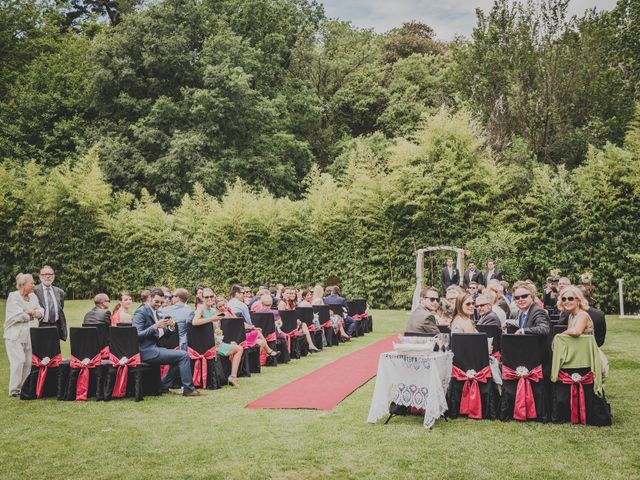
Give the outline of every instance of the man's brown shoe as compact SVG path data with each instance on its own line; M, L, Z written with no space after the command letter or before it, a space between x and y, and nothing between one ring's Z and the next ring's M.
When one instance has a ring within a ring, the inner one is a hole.
M192 390L194 391L187 392L183 392L183 396L191 397L192 396L201 396L202 394L197 390Z

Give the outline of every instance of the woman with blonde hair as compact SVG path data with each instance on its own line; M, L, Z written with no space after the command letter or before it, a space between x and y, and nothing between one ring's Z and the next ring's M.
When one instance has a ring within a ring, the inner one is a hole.
M10 293L7 299L4 327L4 337L10 370L9 387L9 394L14 397L18 397L23 383L30 373L32 357L30 335L30 328L39 326L38 320L44 316L44 311L40 305L34 292L35 284L32 275L20 273L16 277L16 291Z
M562 312L566 312L569 314L568 321L568 328L560 335L566 335L576 337L583 335L593 335L594 331L593 322L588 313L589 305L588 301L579 288L572 285L562 290L560 298L558 302L558 309ZM602 368L603 376L607 376L608 372L608 360L602 351L598 347Z

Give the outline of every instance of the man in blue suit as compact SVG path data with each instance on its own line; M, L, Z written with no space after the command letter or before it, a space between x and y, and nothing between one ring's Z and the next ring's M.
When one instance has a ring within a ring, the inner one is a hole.
M154 364L169 364L170 368L161 381L161 391L168 391L176 375L180 374L184 396L199 396L200 392L195 390L192 379L190 360L186 351L166 349L158 346L157 342L160 337L175 330L176 324L170 317L162 318L158 311L162 304L164 294L162 290L157 288L151 290L148 303L141 305L136 311L133 316L132 322L138 333L140 357L143 362Z
M323 298L323 300L326 305L338 304L342 306L345 313L348 313L347 303L345 298L339 295L340 293L340 288L337 286L333 286L329 287L331 290L331 294ZM356 326L356 322L349 316L345 314L344 324L344 328L346 332L349 336L353 336L355 332Z

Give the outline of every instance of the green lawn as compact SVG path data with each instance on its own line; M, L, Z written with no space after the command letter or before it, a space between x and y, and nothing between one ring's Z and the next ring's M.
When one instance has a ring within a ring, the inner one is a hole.
M389 425L366 423L373 381L358 390L331 412L292 410L244 410L244 404L347 353L401 330L407 312L375 311L375 332L345 345L266 371L249 379L241 378L241 388L210 391L202 398L186 398L173 394L148 398L137 404L128 399L103 403L94 402L20 401L7 396L8 366L3 344L0 354L0 461L3 479L59 478L88 479L136 478L148 479L171 478L276 478L280 479L351 478L456 478L495 479L508 478L640 478L640 346L640 321L609 317L606 351L612 367L606 390L614 415L614 426L607 428L458 419L447 423L440 419L432 431L425 430L419 417L394 418ZM88 301L69 302L67 311L73 325L79 324L83 313L92 306Z

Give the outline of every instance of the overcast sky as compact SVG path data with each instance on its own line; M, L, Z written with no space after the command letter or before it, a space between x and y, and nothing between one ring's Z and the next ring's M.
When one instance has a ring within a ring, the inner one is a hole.
M475 24L475 10L476 6L488 12L493 4L493 0L320 0L324 5L327 17L350 21L356 26L362 28L373 28L376 32L381 33L393 28L398 27L404 22L411 20L416 20L426 23L434 29L437 37L442 40L450 40L457 34L469 36ZM611 10L615 4L616 0L571 0L568 9L569 16L576 14L580 15L587 9L595 7L599 10Z

